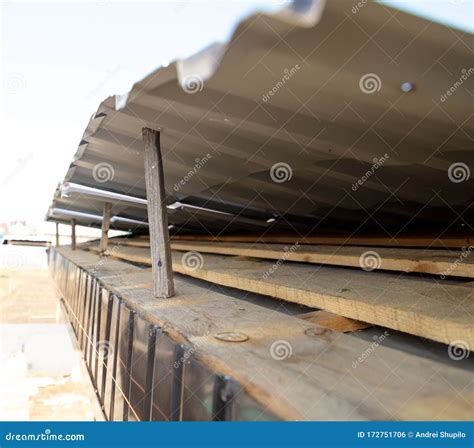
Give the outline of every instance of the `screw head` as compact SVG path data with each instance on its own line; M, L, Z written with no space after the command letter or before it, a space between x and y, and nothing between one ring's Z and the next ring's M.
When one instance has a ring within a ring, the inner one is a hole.
M413 83L409 82L404 82L401 86L401 90L406 93L411 92L414 88L414 87Z
M214 335L215 338L226 342L244 342L248 340L249 340L249 336L239 332L221 332L223 333L218 333Z

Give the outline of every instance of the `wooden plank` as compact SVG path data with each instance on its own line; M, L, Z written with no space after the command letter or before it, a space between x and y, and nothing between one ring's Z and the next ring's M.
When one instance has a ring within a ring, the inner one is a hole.
M182 234L184 235L174 235L172 240L179 241L208 241L262 243L293 244L297 243L302 244L333 245L367 246L408 247L440 248L444 249L451 248L462 248L474 245L474 241L472 237L465 236L453 237L419 236L407 237L396 237L358 236L337 236L333 235L321 236L308 236L304 237L297 235L226 235L215 236Z
M100 253L104 253L106 251L108 244L108 232L110 227L111 213L112 204L105 202L103 206L103 211L101 231L101 236L99 250L100 248Z
M71 220L71 247L74 251L76 248L76 221L73 217Z
M390 328L448 344L461 340L466 342L470 347L474 347L474 330L471 317L474 313L474 288L453 280L440 281L432 279L378 272L369 272L346 268L284 263L279 266L271 262L260 260L240 260L235 257L227 257L190 252L186 253L173 252L173 271L218 284L273 297L315 308L323 309L342 316ZM122 259L145 264L151 264L149 249L134 247L122 247L111 255Z
M258 243L183 242L172 241L171 246L172 250L187 251L196 251L202 253L208 253L290 261L357 267L367 270L378 269L405 272L417 272L438 275L446 277L453 276L474 278L474 248L461 250L428 250L345 246L341 247L304 245L296 244L291 246L285 245ZM149 247L149 242L143 240L125 239L121 238L119 243L135 247Z
M372 326L372 324L344 317L322 310L315 311L298 315L297 317L319 325L323 327L342 332L350 332L362 330Z
M387 341L401 339L400 334L381 331L376 340L365 341L352 335L325 330L314 324L187 282L185 277L176 277L176 297L165 301L155 301L151 288L135 289L136 284L152 281L152 272L115 260L114 274L102 277L101 282L113 292L119 293L129 307L137 311L141 316L165 329L168 336L191 347L192 354L215 372L231 376L241 383L245 390L270 412L283 419L293 420L467 420L471 418L474 394L470 386L472 378L471 370L446 356L441 361L426 349L426 356L417 356L407 351L389 348ZM248 335L248 341L241 343L226 343L215 338L215 333L235 330ZM96 265L100 259L91 252L81 259L76 252L61 248L60 252L73 261L80 260L90 266ZM462 363L471 363L469 358Z
M59 223L56 222L55 224L56 234L56 238L55 243L56 241L56 247L60 246L59 245Z
M155 297L160 298L167 298L174 295L173 275L171 264L171 254L167 215L163 166L160 144L160 132L147 128L143 128L144 153L145 175L147 195L147 205L151 247L151 254L153 261L152 266L154 277L154 285Z

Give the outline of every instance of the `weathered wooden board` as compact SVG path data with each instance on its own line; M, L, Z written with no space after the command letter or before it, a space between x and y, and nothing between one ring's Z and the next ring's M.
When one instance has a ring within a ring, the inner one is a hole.
M144 162L147 198L147 208L149 228L151 240L151 253L153 261L154 289L156 298L167 298L174 295L173 274L172 276L170 242L167 217L166 204L165 184L162 157L160 143L160 132L149 128L143 128L144 156Z
M396 274L377 272L367 272L355 269L290 263L275 264L264 260L243 260L236 257L226 257L195 252L173 252L173 271L218 284L253 292L316 308L323 309L350 318L379 325L448 344L461 340L474 348L474 330L472 318L474 314L474 288L452 280L443 281L404 274ZM149 249L123 246L113 254L119 258L139 263L150 264ZM92 245L92 251L98 249Z
M472 237L465 236L453 237L422 236L404 237L400 236L398 237L356 236L309 236L279 235L222 235L218 236L198 235L175 235L171 238L176 241L197 241L230 242L268 243L287 244L308 244L329 245L372 246L407 247L442 248L462 248L474 245L474 241Z
M298 315L297 317L330 329L346 333L365 329L373 326L370 323L359 321L341 316L322 310L318 310Z
M415 272L439 275L444 277L453 276L474 278L474 250L434 250L362 247L347 246L337 247L333 246L285 245L258 243L182 242L173 241L171 245L173 250L190 251L227 255L234 255L268 259L357 267L367 270L373 270L378 269L405 272ZM125 239L116 239L123 244L135 247L149 247L149 242L143 240Z
M466 366L448 358L442 362L433 359L428 351L423 357L387 347L384 341L400 336L381 329L376 340L365 341L355 336L325 329L315 324L216 292L212 287L208 288L192 284L183 277L175 277L176 296L167 300L153 299L151 270L139 268L110 258L115 275L111 275L107 264L101 264L96 273L106 288L121 295L128 305L148 320L159 325L175 340L193 347L193 354L213 370L233 377L240 382L248 393L271 412L283 419L296 420L466 420L471 418L473 401L472 374ZM102 260L91 252L84 256L84 251L62 248L58 250L74 262L91 270ZM217 340L214 334L227 331L240 332L250 337L245 343L230 343ZM140 289L135 286L148 282L151 287Z

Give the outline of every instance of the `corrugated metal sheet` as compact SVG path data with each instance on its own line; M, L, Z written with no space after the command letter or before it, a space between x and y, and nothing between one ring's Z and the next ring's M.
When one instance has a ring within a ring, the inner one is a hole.
M473 218L474 180L469 175L474 164L472 98L474 83L471 54L473 36L369 1L354 12L352 1L341 0L328 2L295 1L288 10L275 15L254 14L239 25L227 46L215 45L189 59L160 68L135 85L127 96L111 97L102 102L89 123L64 181L146 198L141 135L142 127L160 128L168 204L183 203L223 212L218 213L180 206L169 210L169 222L177 230L210 233L269 230L307 232L336 229L394 232L407 230L438 231L464 229ZM101 215L101 201L82 196L61 197L56 193L52 207ZM141 221L146 219L146 207L116 202L113 214ZM94 220L77 220L95 226ZM62 218L59 212L52 219Z

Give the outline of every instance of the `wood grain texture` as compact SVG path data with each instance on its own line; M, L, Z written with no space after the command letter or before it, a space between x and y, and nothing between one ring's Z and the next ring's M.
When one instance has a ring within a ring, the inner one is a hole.
M57 248L59 245L59 225L56 221L55 226L56 233L55 236L55 244Z
M292 235L224 235L217 236L199 235L189 235L174 235L172 240L179 241L198 241L231 242L266 243L287 244L293 244L297 243L302 244L329 245L369 246L406 247L441 248L441 249L454 248L462 248L474 245L474 241L472 237L464 236L455 237L446 236L442 237L432 236L395 237L391 238L387 237L369 236L336 236L332 235L322 236L308 236L304 237Z
M193 347L193 355L215 372L231 376L241 383L247 393L277 417L288 420L467 420L471 418L473 401L472 374L467 368L459 368L459 363L447 358L443 363L433 357L428 349L425 356L417 356L406 350L389 348L382 336L397 339L401 335L381 332L378 340L365 341L352 335L326 330L315 336L314 329L322 330L318 325L241 300L189 282L183 277L176 277L176 296L169 300L156 301L151 288L135 289L136 285L151 282L153 273L124 262L110 259L94 273L108 289L120 294L129 307L151 322L161 326L167 334L177 342ZM100 258L93 253L59 248L60 252L89 271L99 264ZM217 340L213 335L225 331L239 331L249 336L249 341L242 343L227 343ZM274 346L278 343L290 348L279 360Z
M341 316L322 310L315 311L298 315L297 317L319 325L325 328L346 333L346 332L350 332L362 330L373 326L370 323L359 321Z
M73 217L71 220L71 247L74 251L76 248L76 221Z
M345 317L386 327L448 344L461 340L474 348L474 331L472 319L474 312L474 287L452 280L440 280L401 274L393 274L327 266L316 266L305 264L284 263L280 265L264 260L244 260L236 258L190 252L186 253L173 252L173 270L179 273L222 285L269 296L315 308L319 308ZM112 256L139 263L151 264L149 250L145 248L123 247ZM198 265L186 254L192 254Z
M173 296L174 292L173 275L171 264L171 254L168 225L167 216L163 164L160 145L160 132L144 127L143 132L145 176L147 195L147 201L148 219L150 235L152 263L155 297L160 298L167 298Z
M172 241L170 247L174 250L229 255L234 255L259 258L354 267L405 272L417 272L438 275L447 277L452 276L474 278L474 247L462 250L410 249L405 248L365 247L343 246L342 247L318 245L317 246L296 244L291 246L281 244L249 243L196 242ZM149 242L144 240L126 239L118 239L122 244L134 247L149 247Z
M108 234L110 226L112 204L105 202L103 205L103 211L101 231L100 246L100 253L104 253L107 248L108 244Z

